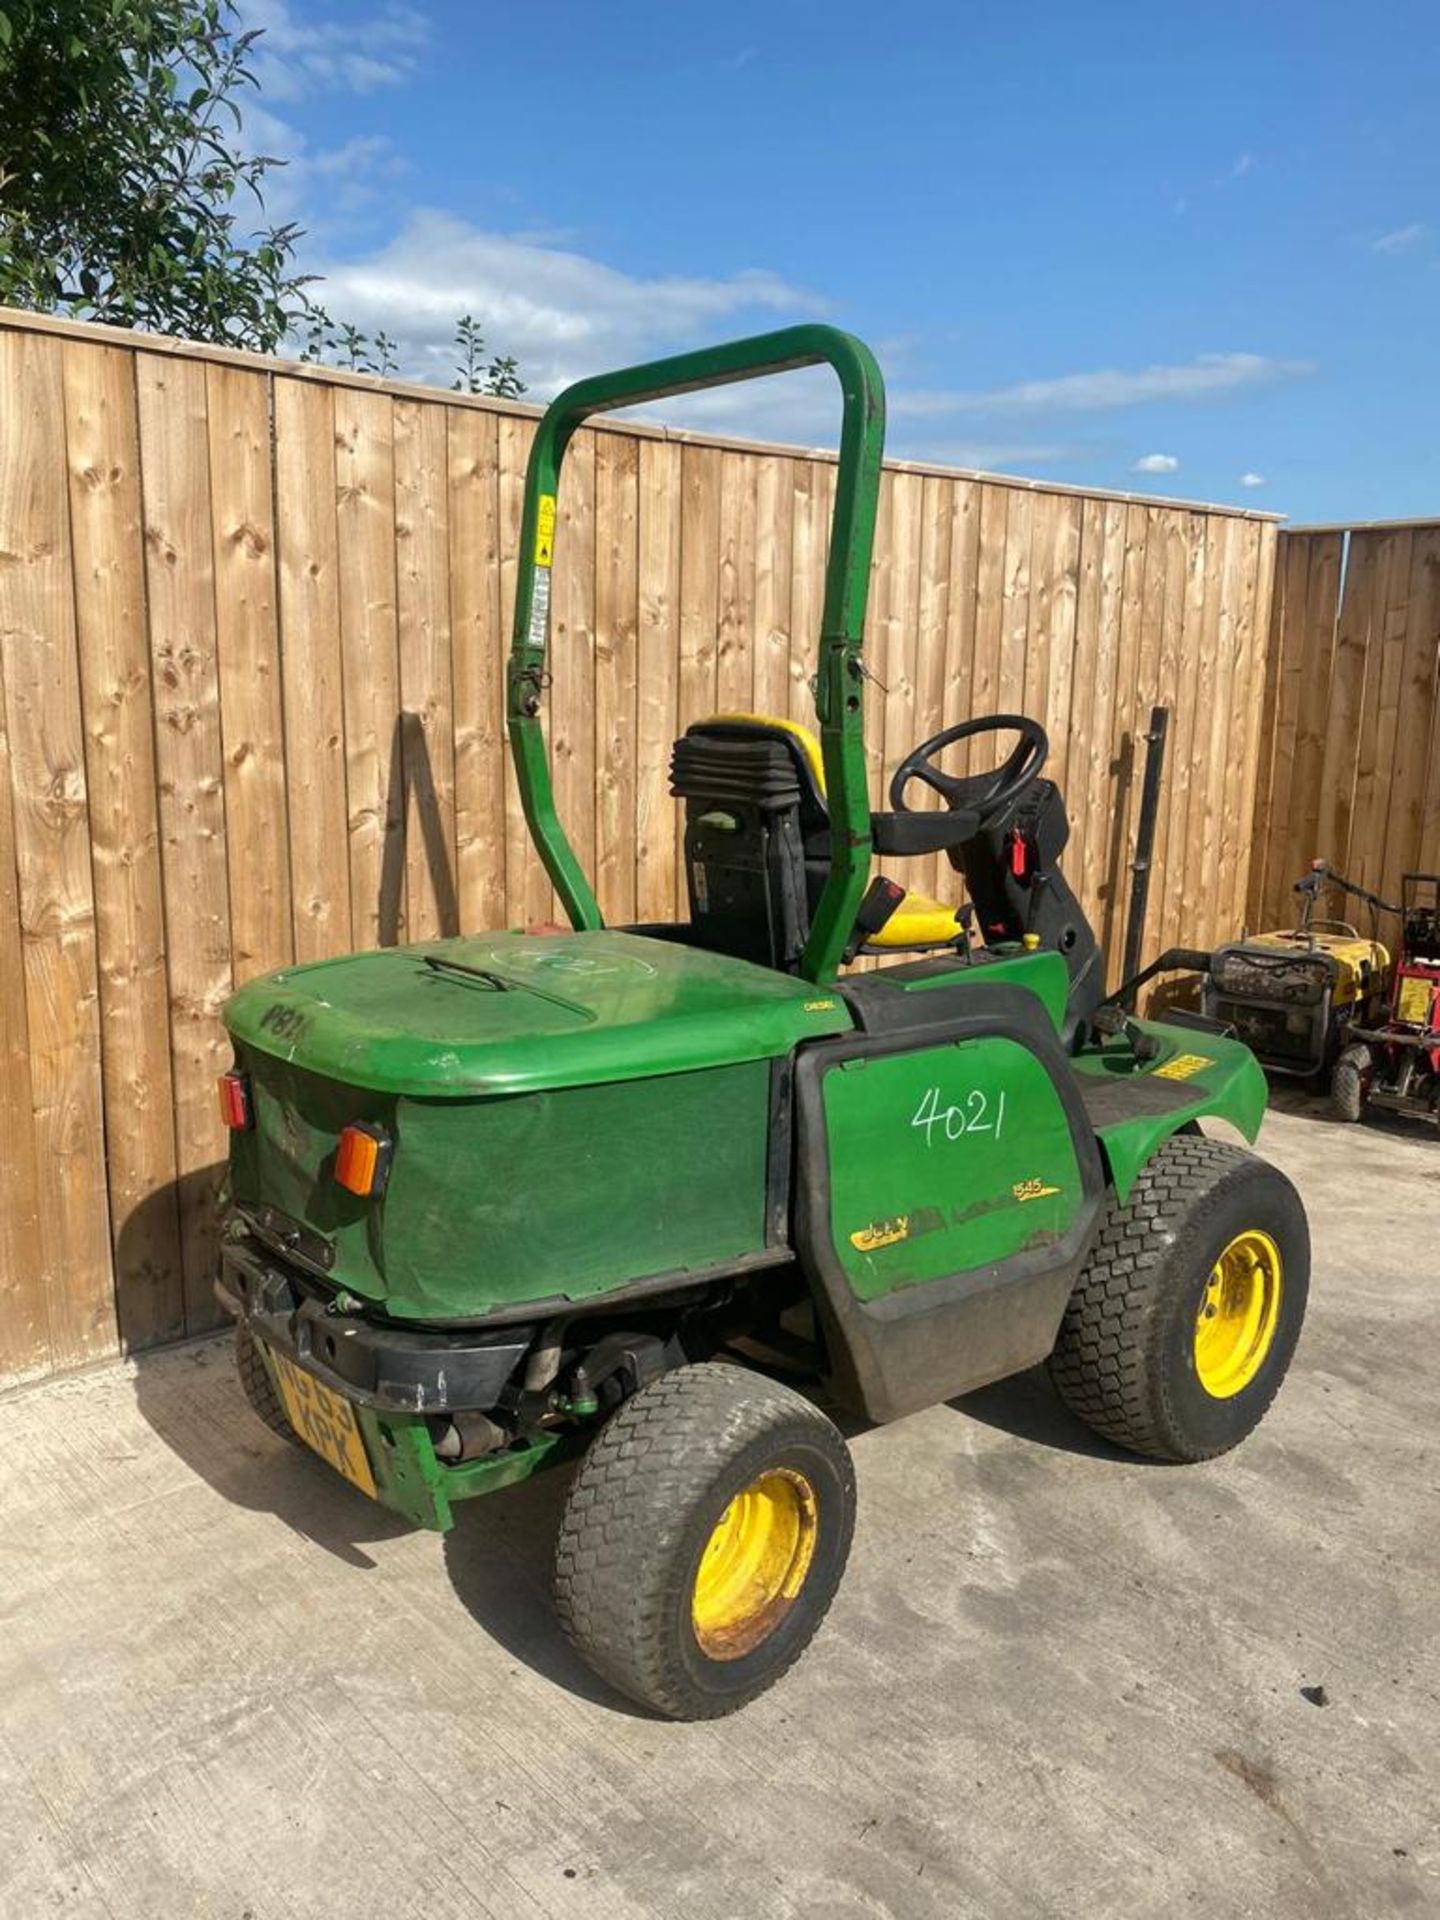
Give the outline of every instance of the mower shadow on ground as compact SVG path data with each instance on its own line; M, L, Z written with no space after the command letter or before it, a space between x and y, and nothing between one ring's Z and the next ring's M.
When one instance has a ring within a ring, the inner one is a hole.
M457 1598L487 1637L536 1674L568 1693L637 1719L655 1718L600 1680L574 1653L556 1619L551 1591L552 1566L562 1510L574 1470L571 1466L546 1471L523 1483L455 1506L455 1525L442 1542L446 1571Z
M233 1343L224 1331L209 1339L135 1356L133 1383L139 1411L155 1433L190 1469L234 1505L272 1515L295 1532L358 1570L372 1570L376 1564L364 1545L415 1531L412 1523L349 1487L318 1457L271 1434L246 1405L233 1362Z
M952 1409L993 1429L1059 1452L1135 1465L1160 1464L1114 1446L1090 1430L1067 1410L1052 1388L1043 1364L947 1402Z

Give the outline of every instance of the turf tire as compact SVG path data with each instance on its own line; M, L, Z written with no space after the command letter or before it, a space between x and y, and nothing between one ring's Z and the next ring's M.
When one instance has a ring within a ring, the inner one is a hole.
M243 1323L236 1326L235 1341L236 1367L243 1393L253 1412L273 1433L297 1445L302 1444L288 1418L255 1338Z
M855 1490L850 1452L832 1421L792 1389L736 1365L709 1362L675 1369L640 1390L612 1417L585 1455L568 1494L556 1551L555 1598L559 1618L573 1646L597 1674L632 1699L664 1716L689 1720L713 1718L737 1710L777 1681L801 1655L823 1620L843 1574L854 1526ZM699 1645L692 1618L692 1593L701 1555L733 1496L764 1473L786 1467L803 1474L816 1494L817 1524L813 1559L789 1610L758 1647L736 1659L712 1659Z
M1347 1123L1358 1122L1363 1117L1367 1086L1373 1063L1369 1049L1361 1044L1344 1049L1336 1062L1330 1082L1330 1102L1334 1118Z
M1272 1402L1293 1357L1308 1298L1310 1254L1308 1226L1301 1202L1288 1179L1265 1161L1238 1147L1194 1135L1176 1135L1161 1146L1139 1175L1124 1206L1113 1198L1064 1316L1048 1370L1063 1403L1096 1432L1128 1450L1160 1460L1191 1463L1231 1449L1253 1430ZM1195 1367L1194 1332L1207 1281L1221 1251L1245 1229L1261 1229L1273 1238L1281 1256L1282 1280L1279 1315L1269 1350L1255 1377L1232 1398L1215 1398L1201 1385Z

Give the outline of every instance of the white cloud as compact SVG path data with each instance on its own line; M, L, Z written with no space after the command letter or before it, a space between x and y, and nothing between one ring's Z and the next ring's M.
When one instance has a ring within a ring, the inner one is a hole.
M1247 471L1240 476L1239 484L1242 488L1252 489L1266 485L1265 476L1252 471Z
M1238 155L1233 164L1231 171L1232 177L1239 178L1251 171L1255 163L1253 153L1246 151Z
M1392 254L1413 250L1425 240L1429 230L1423 222L1415 222L1380 236L1373 243L1373 249L1378 252Z
M419 55L431 38L430 24L423 12L394 0L368 11L349 10L342 20L299 20L290 0L241 0L240 12L243 28L263 30L249 58L262 91L269 99L292 103L314 92L339 91L363 93L409 81L416 71Z
M1162 475L1174 473L1179 469L1179 459L1174 455L1156 452L1142 456L1134 462L1131 471L1138 474Z
M1241 389L1314 372L1312 364L1244 352L1200 354L1187 363L1128 370L1103 370L1021 382L1002 388L977 392L914 392L898 400L894 411L914 417L955 413L992 413L1111 410L1156 401L1185 401L1215 398Z
M823 304L766 269L746 269L727 276L633 276L577 251L528 237L481 231L448 214L423 209L413 212L397 235L367 258L314 264L323 275L326 307L371 333L380 327L399 341L402 370L411 377L448 379L455 318L472 313L494 349L517 357L534 395L543 398L577 376L677 349L714 337L722 324L740 315L760 316L759 325L776 325L775 316L814 315Z

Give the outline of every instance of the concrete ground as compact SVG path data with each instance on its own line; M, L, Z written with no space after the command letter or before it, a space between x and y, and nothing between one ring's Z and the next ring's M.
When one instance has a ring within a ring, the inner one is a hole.
M566 1651L547 1606L548 1555L562 1489L554 1478L475 1502L449 1540L409 1530L256 1425L241 1400L225 1345L213 1342L0 1400L0 1915L104 1915L109 1920L626 1916L1092 1920L1093 1916L1356 1916L1440 1914L1440 1540L1437 1536L1436 1327L1440 1309L1440 1140L1394 1127L1337 1128L1296 1100L1267 1123L1263 1146L1303 1189L1317 1250L1310 1319L1292 1375L1268 1423L1234 1456L1199 1470L1146 1466L1091 1441L1033 1375L855 1439L861 1514L848 1576L823 1634L789 1680L737 1718L698 1727L656 1723L609 1695Z

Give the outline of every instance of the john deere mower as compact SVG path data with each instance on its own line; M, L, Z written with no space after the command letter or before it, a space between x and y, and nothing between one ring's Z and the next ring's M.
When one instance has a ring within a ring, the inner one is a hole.
M1389 986L1390 954L1378 938L1377 915L1400 911L1318 859L1293 888L1303 902L1297 925L1225 944L1209 956L1201 991L1201 1012L1235 1031L1270 1072L1328 1083L1349 1025L1366 1026L1382 1016ZM1350 922L1317 917L1316 910L1327 890L1350 896L1370 908L1370 932L1364 935Z
M288 969L247 985L226 1008L235 1064L220 1086L232 1154L219 1290L235 1317L242 1386L262 1420L312 1449L364 1494L433 1529L448 1529L459 1502L575 1461L559 1533L554 1592L563 1627L596 1671L639 1702L675 1718L717 1716L750 1700L796 1661L831 1605L851 1544L856 1484L846 1444L823 1405L885 1422L1045 1361L1063 1401L1108 1440L1163 1461L1200 1461L1232 1447L1262 1418L1290 1364L1308 1295L1308 1229L1297 1195L1276 1169L1198 1129L1212 1114L1255 1136L1266 1082L1250 1051L1215 1029L1140 1021L1106 1008L1096 941L1057 864L1069 831L1040 725L1019 715L965 718L914 748L872 812L864 758L862 637L883 440L883 382L866 347L828 327L805 326L578 382L540 420L527 477L506 713L514 764L534 844L574 930L477 933ZM734 713L693 724L673 749L691 909L677 924L607 927L556 813L542 734L556 495L565 449L587 415L821 362L838 374L844 411L815 688L819 738L787 721ZM870 875L872 856L946 853L968 898L958 911ZM947 772L946 750L999 736L1008 744L993 771ZM846 977L859 951L890 953L893 965ZM944 806L911 807L917 782Z
M1349 1122L1360 1119L1369 1106L1440 1124L1440 874L1409 873L1402 877L1400 947L1386 1016L1372 1024L1357 1017L1347 1030L1345 1047L1336 1064L1331 1086L1331 1103L1338 1117Z

